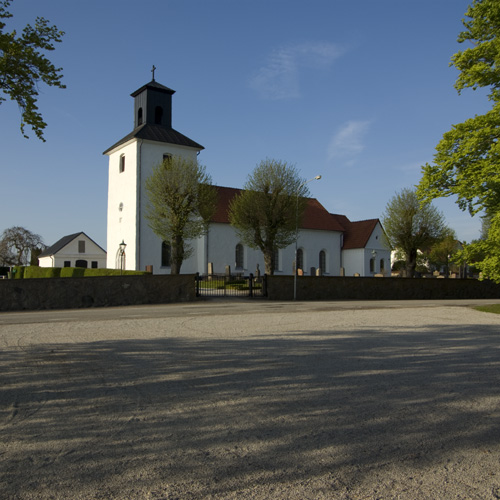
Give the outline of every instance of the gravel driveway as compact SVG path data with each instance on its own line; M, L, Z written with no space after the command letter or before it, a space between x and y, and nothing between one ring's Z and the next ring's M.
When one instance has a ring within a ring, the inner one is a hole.
M12 314L0 314L0 499L500 499L500 316L481 313L464 306L400 303L396 306L340 306L329 303L298 304L215 301L211 303L92 311Z

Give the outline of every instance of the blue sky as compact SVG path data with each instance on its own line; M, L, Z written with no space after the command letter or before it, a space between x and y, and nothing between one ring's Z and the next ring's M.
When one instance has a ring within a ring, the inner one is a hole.
M48 245L65 235L82 231L106 248L107 158L101 153L133 129L133 100L129 95L151 79L151 66L156 65L156 81L177 91L173 98L173 127L205 147L199 158L218 186L242 187L255 165L267 157L294 163L306 180L320 174L323 179L309 184L311 192L330 212L344 214L352 220L379 218L396 192L419 183L422 164L432 161L436 145L450 126L489 109L484 92L464 91L460 97L453 86L458 72L449 66L450 57L461 47L456 41L469 0L251 0L183 0L143 1L117 0L73 2L66 0L14 0L10 9L15 17L7 23L7 29L33 22L37 14L45 17L67 34L49 58L63 69L66 91L40 86L39 108L48 124L44 144L28 129L30 140L24 139L19 131L20 115L16 104L8 101L0 106L2 138L1 159L0 231L17 224L41 235ZM452 199L434 202L462 241L479 237L480 220L460 211Z

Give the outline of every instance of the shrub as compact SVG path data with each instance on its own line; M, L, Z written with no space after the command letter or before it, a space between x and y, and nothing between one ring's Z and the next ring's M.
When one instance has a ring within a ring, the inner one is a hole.
M60 276L60 268L46 268L35 266L28 266L24 268L24 278L52 278Z
M50 267L47 268L35 266L16 266L13 270L13 278L17 279L28 278L50 278L61 277L65 278L80 277L113 276L118 276L122 274L127 276L134 275L146 275L151 273L143 271L124 271L121 274L120 270L100 268L102 269L90 269L70 267L59 268L57 267L54 268Z
M15 266L11 268L12 277L15 279L20 279L24 278L25 267L23 266Z

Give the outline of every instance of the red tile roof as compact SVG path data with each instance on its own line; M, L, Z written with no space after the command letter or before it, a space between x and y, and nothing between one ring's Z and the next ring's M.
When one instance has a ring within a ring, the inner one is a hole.
M343 226L334 218L332 218L330 213L314 198L308 198L302 221L301 228L305 229L326 230L343 232L344 230Z
M339 231L343 233L344 229L315 198L308 198L306 208L304 212L302 223L300 227L304 229L309 229L333 231ZM241 191L240 189L216 186L218 193L218 203L216 211L212 218L212 222L223 223L229 223L228 213L230 204L233 198L238 195Z
M344 232L344 249L364 248L373 232L379 220L377 219L371 219L362 221L352 222L344 215L336 214L331 214L314 198L308 198L301 226L302 229L307 229ZM241 189L216 186L218 193L218 203L216 211L212 218L212 222L229 224L229 207L232 199L240 193Z
M212 222L229 224L229 207L231 202L233 198L241 192L241 189L231 188L216 186L218 193L218 201L216 211L212 218Z
M346 217L342 215L331 215L334 217L342 220L342 224L345 228L343 249L365 248L379 220L377 219L372 219L352 222Z

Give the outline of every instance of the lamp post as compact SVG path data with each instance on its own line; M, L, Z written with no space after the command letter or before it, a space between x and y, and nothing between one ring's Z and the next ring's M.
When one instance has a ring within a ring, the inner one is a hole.
M123 239L122 241L119 245L120 265L120 275L124 274L123 273L124 264L125 252L126 244Z
M321 175L318 175L313 178L306 181L299 185L296 192L296 220L295 243L295 255L294 278L294 295L293 300L295 301L297 297L297 285L298 263L297 259L298 255L298 206L299 196L301 188L310 182L321 179Z

